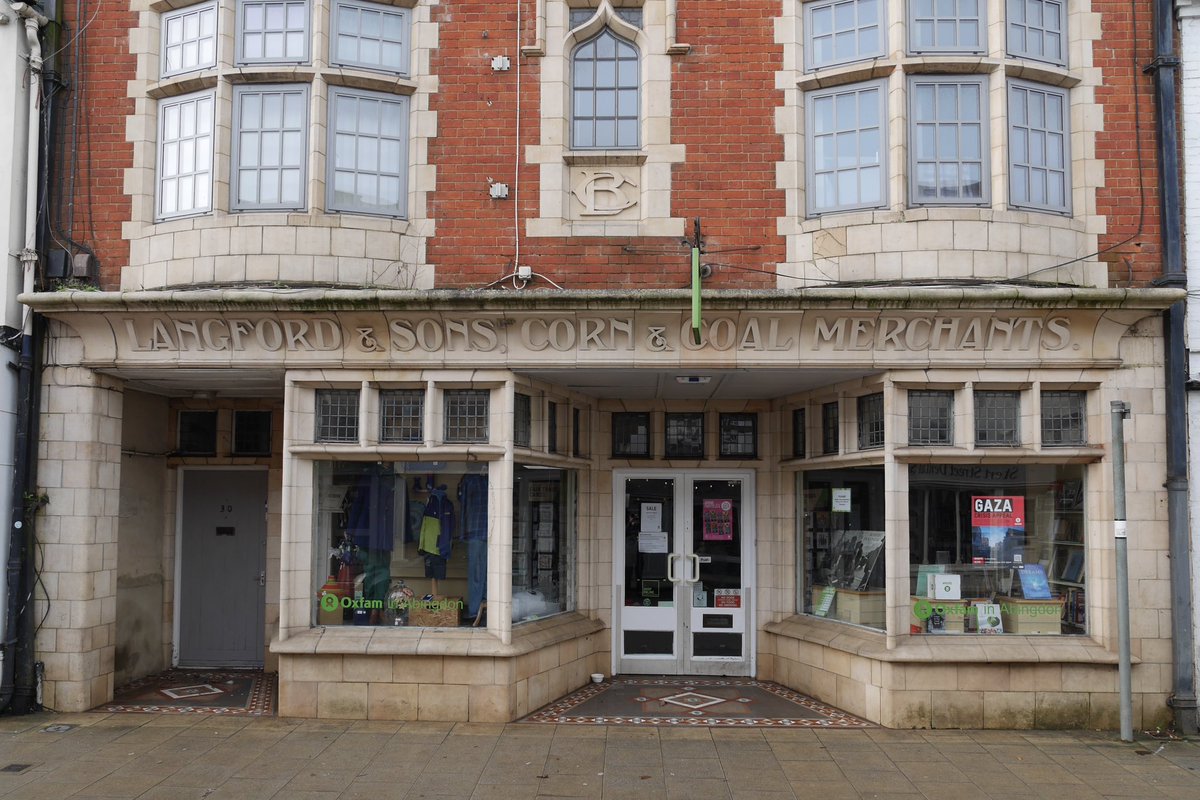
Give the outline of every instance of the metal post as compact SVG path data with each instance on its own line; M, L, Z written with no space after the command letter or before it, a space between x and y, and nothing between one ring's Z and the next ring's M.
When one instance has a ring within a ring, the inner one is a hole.
M1133 742L1130 625L1128 580L1125 472L1124 420L1130 417L1130 405L1123 401L1111 401L1111 410L1113 454L1114 539L1116 560L1117 611L1119 662L1120 716L1121 740L1125 742Z

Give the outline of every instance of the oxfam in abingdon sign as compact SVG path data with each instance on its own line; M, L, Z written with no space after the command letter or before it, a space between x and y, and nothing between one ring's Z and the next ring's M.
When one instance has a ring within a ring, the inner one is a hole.
M418 609L433 611L443 611L452 609L462 611L464 607L463 600L405 598L396 600L383 600L346 597L341 597L330 592L322 593L320 604L323 611L332 612L339 609L362 610L380 610L387 609L395 611Z

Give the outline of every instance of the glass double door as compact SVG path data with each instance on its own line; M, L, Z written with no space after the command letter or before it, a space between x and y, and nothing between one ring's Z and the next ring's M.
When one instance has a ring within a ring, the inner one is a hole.
M617 673L628 674L753 675L751 602L754 553L753 473L699 470L618 472L614 477L614 580L616 608L614 623Z

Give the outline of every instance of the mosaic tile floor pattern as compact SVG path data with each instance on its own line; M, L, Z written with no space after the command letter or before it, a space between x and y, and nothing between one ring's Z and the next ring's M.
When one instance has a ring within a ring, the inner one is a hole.
M194 713L233 716L274 716L276 692L276 674L253 670L233 670L219 671L175 669L144 678L116 689L113 702L97 707L94 711L117 712L183 714Z
M617 725L719 727L825 728L874 728L873 724L775 683L744 678L634 677L619 676L600 684L590 684L524 718L519 722L588 725Z

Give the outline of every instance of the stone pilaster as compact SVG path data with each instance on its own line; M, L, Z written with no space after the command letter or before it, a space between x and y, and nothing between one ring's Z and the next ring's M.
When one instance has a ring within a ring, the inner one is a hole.
M37 657L45 663L44 705L65 712L87 710L113 697L116 603L117 542L123 389L118 381L79 367L47 367L43 377L43 399L37 471L38 492L48 501L37 517L36 527L40 550L40 582L35 594L35 615L41 623L37 637Z

